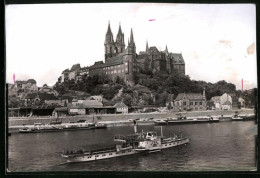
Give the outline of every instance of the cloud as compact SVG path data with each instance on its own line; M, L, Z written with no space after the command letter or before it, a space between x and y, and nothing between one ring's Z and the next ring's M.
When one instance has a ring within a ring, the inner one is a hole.
M248 46L247 51L248 55L253 55L254 53L255 47L255 43L253 42L252 44Z

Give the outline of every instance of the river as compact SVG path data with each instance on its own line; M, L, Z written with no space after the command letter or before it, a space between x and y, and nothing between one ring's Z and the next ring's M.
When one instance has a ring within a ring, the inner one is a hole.
M237 122L225 122L213 123L163 126L163 132L164 136L171 136L181 130L184 136L192 136L189 144L162 150L161 152L154 153L146 155L135 155L115 158L91 162L65 164L61 165L64 161L60 155L65 147L73 148L81 146L90 148L109 145L113 144L113 136L117 134L121 134L125 135L133 133L133 127L113 127L105 129L95 130L87 130L71 131L48 133L40 133L24 134L14 133L8 137L8 170L11 172L27 172L50 171L174 171L247 171L256 169L255 148L255 138L257 134L257 125L252 121L239 121ZM138 131L146 131L153 130L160 134L160 126L138 126Z

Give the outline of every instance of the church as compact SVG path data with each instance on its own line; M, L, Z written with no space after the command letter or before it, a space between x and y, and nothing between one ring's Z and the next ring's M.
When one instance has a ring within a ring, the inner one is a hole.
M96 61L93 66L85 67L81 68L79 64L76 65L69 70L69 69L64 70L61 76L61 82L64 82L64 78L79 80L82 74L87 74L90 76L98 75L102 77L103 76L107 76L113 80L114 80L118 77L124 80L126 84L134 85L134 79L136 75L143 71L149 71L153 73L164 71L170 74L175 72L181 74L185 75L185 63L183 57L181 53L174 53L168 52L167 45L164 51L159 51L155 46L149 47L146 41L146 51L142 51L137 54L136 51L136 47L134 39L133 31L131 28L130 35L130 41L129 39L126 47L125 43L124 34L119 23L119 27L115 42L114 37L110 27L110 23L109 22L107 31L105 37L104 47L105 51L104 57L105 61Z

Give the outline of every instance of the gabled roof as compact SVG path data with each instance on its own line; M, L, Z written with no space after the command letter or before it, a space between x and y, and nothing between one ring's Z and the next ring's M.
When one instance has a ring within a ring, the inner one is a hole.
M182 100L182 99L186 98L190 100L203 100L204 98L202 94L198 93L179 93L175 100L176 101Z
M185 64L183 57L181 53L169 53L169 55L172 59L173 57L173 63L177 63L178 65L178 63L183 64Z
M153 46L148 49L148 53L158 53L159 55L159 50L154 46Z
M119 108L126 108L127 107L128 108L127 104L126 106L122 101L117 103L114 105L114 107Z

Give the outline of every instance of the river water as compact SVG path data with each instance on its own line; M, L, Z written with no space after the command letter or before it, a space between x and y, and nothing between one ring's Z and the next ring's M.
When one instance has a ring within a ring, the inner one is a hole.
M236 122L226 122L198 124L163 126L163 132L164 136L172 136L180 130L184 136L192 136L189 144L162 150L161 152L154 153L146 155L134 155L109 159L90 162L66 164L60 164L64 162L60 155L65 147L73 148L82 146L89 148L107 146L113 144L113 136L117 134L121 134L125 135L133 133L133 127L118 127L96 130L88 130L70 131L51 133L40 133L24 134L14 133L8 137L8 170L12 172L27 172L50 171L174 171L246 171L256 169L255 148L255 138L257 134L257 125L252 121L240 121ZM160 126L151 126L138 126L138 131L156 131L160 136Z

